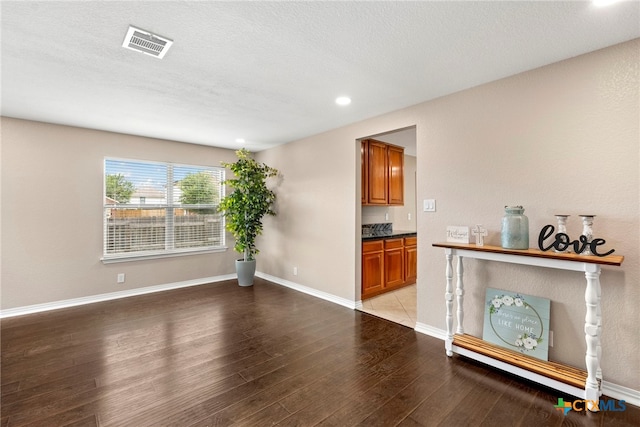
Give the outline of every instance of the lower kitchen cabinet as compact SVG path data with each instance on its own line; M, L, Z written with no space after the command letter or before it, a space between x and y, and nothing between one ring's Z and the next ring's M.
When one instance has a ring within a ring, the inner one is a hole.
M405 262L404 258L404 243L402 238L390 239L384 241L384 260L385 282L385 288L387 289L403 285L405 283L404 276L404 266Z
M404 239L405 243L404 247L405 269L405 282L410 283L415 283L417 279L417 237L409 237Z
M384 245L382 240L371 241L363 242L362 259L362 295L375 295L384 292Z
M416 282L417 274L417 237L403 237L364 241L362 248L362 299L369 298Z

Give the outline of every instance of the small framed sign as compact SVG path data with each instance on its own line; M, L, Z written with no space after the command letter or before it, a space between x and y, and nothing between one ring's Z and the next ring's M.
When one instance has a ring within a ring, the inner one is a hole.
M487 288L485 310L483 334L483 340L499 346L523 353L533 357L548 361L550 300L548 299L495 289Z
M470 241L470 228L467 226L447 226L446 231L446 241L454 243L464 243L468 244Z

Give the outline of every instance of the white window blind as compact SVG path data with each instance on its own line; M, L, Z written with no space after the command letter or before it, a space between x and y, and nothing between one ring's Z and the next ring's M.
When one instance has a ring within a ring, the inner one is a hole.
M216 211L224 190L224 168L184 165L116 159L105 159L104 214L104 250L103 261L153 256L160 256L224 248L224 218Z

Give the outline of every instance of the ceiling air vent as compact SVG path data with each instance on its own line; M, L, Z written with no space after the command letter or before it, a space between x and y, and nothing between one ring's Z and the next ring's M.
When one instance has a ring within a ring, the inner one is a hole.
M122 44L123 47L143 53L159 58L163 58L167 51L173 43L173 41L161 36L156 35L144 30L131 26L130 26Z

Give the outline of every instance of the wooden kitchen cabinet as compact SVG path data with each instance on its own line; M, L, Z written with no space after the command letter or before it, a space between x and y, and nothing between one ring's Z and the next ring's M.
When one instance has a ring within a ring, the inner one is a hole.
M388 160L388 205L404 205L404 148L389 145L387 148Z
M417 279L417 237L408 237L404 239L405 270L405 283L410 284L415 283Z
M380 141L370 139L361 141L362 187L362 205L404 205L404 148L390 145Z
M374 205L388 205L388 165L387 144L373 140L368 140L368 194L367 203Z
M362 245L362 287L361 298L365 299L415 283L417 276L417 237L400 237L365 241Z
M384 290L384 247L383 240L376 240L372 241L363 242L362 247L362 298L379 294Z
M368 191L369 186L368 184L369 180L368 177L368 142L363 140L361 143L361 200L362 204L366 204L368 199Z
M404 284L404 272L405 268L404 255L404 245L402 237L397 239L389 239L384 241L384 259L385 281L385 288L390 288L397 287Z

